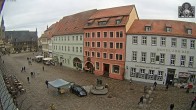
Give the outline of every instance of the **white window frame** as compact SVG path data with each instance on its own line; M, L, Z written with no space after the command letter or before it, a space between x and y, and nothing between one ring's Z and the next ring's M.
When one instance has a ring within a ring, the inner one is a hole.
M156 53L150 53L150 63L155 63L156 59Z
M99 42L96 42L96 47L98 48L100 48L101 48L101 42ZM99 47L98 46L98 44L99 43L100 45Z
M165 64L165 54L164 53L160 53L160 62L158 63L162 64Z
M95 62L95 69L98 70L100 69L100 63L99 62Z
M136 75L136 68L130 68L130 77L135 77Z
M186 55L185 57L185 55L181 55L180 62L180 66L185 66Z
M133 36L132 39L132 44L138 44L138 36Z
M109 59L111 60L113 60L114 58L114 54L112 53L109 54ZM110 57L110 55L112 55L112 59Z
M195 40L190 40L190 49L195 49Z
M99 52L98 51L96 54L97 59L98 58L101 58L101 53ZM99 53L100 56L98 57L98 53Z
M142 45L147 45L147 36L142 36Z
M194 56L190 56L189 59L189 67L193 67L194 61Z
M107 54L108 53L104 52L103 53L103 59L107 59L108 57L107 58ZM104 56L105 54L106 56L105 58Z
M175 38L171 38L171 47L176 47L177 45L177 39Z
M144 63L146 62L147 53L145 52L141 52L141 62L145 62Z
M166 37L161 37L160 41L161 39L160 44L162 46L166 46Z
M137 61L137 51L132 51L132 61Z
M181 48L187 48L187 39L182 39L181 42Z
M116 64L112 65L112 73L119 74L120 74L120 65L114 65ZM114 69L114 66L118 66L119 67L119 71L117 73Z
M151 37L151 44L152 46L156 46L157 44L157 37Z
M171 54L170 57L170 65L175 65L176 55L175 54Z

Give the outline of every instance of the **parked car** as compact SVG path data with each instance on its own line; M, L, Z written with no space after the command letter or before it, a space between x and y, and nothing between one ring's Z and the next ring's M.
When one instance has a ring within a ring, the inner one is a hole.
M70 92L74 94L76 94L76 95L81 97L82 96L87 96L87 93L85 89L79 85L73 84L75 85L71 85L70 88Z

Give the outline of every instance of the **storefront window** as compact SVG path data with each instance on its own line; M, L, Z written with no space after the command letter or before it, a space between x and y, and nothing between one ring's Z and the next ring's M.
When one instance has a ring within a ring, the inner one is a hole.
M120 69L120 66L116 65L113 65L113 73L119 73Z

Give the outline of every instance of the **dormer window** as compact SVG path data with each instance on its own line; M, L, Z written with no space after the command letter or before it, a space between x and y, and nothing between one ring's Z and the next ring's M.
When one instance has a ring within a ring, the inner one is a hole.
M172 30L172 28L170 27L166 27L166 32L171 32Z
M116 19L116 24L120 24L121 22L122 21L118 19L117 21Z
M145 31L151 31L151 26L145 26Z
M122 20L123 16L120 16L116 18L116 24L120 24Z
M106 25L109 19L110 18L100 18L102 19L98 20L98 25Z
M95 20L89 20L87 23L88 26L92 25L94 21Z
M192 29L190 25L186 25L185 28L187 34L191 35L192 33Z
M102 22L98 22L98 25L106 25L108 23L105 21L100 21Z
M192 34L192 29L187 29L187 34L191 34L190 35Z

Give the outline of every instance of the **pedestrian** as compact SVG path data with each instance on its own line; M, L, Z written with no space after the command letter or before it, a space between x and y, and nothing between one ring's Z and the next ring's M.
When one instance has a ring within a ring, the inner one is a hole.
M30 83L30 78L28 76L27 79L28 83Z
M3 63L4 65L4 61L3 59Z
M45 83L47 86L48 89L48 80L46 80Z
M23 69L25 72L25 65Z
M23 72L23 66L21 69L21 72Z
M44 72L44 65L42 68Z
M191 106L191 110L194 105L196 101L196 96L192 101Z
M174 105L173 102L170 106L170 110L173 110L174 109Z
M168 82L166 85L166 92L168 90L169 86Z
M153 89L156 89L157 83L155 80L153 87L155 88Z
M143 100L144 96L143 96L141 97L140 98L140 102L139 100L138 104L142 103L143 105Z
M31 72L31 77L33 77L33 72Z

